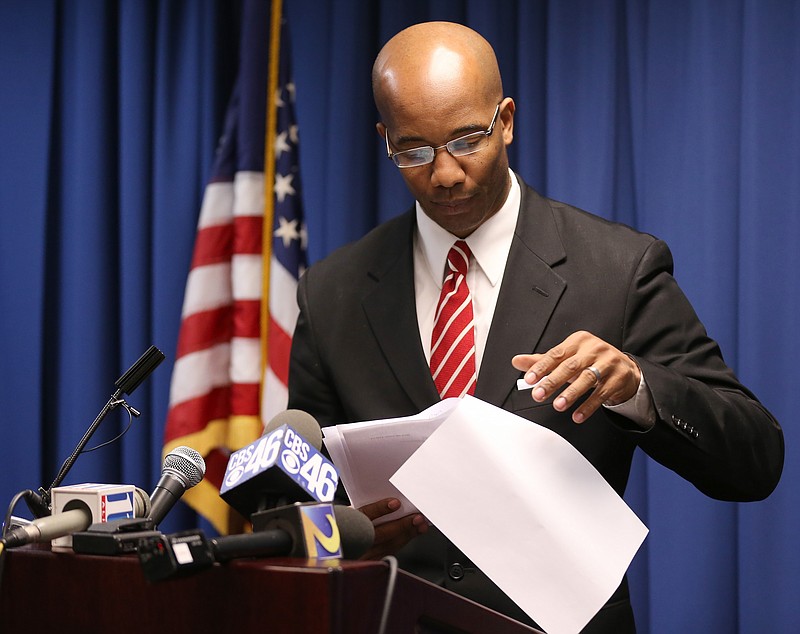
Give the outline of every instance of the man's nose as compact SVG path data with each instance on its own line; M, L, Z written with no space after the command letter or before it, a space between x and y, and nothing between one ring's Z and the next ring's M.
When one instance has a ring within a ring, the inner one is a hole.
M431 178L433 186L439 186L449 188L454 186L464 181L466 175L458 159L450 154L445 147L436 149L434 159L432 163L432 171Z

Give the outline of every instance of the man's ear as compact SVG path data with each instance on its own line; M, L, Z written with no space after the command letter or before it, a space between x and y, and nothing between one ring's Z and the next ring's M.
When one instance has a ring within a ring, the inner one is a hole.
M386 127L382 122L378 122L377 124L376 122L376 129L381 138L384 138L386 133Z
M503 140L505 145L510 145L513 140L513 130L514 122L515 104L512 98L508 97L501 102L501 111L499 116L502 127L502 132Z

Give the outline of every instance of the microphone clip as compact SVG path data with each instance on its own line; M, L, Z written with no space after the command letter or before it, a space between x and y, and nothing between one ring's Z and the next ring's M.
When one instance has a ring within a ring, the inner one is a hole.
M109 402L109 411L110 411L119 406L123 408L133 417L137 417L141 416L141 412L126 402L124 398L118 398L119 391L112 396Z

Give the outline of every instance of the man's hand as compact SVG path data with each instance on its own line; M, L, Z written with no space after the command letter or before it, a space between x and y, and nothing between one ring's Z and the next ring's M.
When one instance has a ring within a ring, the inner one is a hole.
M553 402L553 407L558 411L567 411L581 396L593 389L592 393L572 415L573 422L582 423L603 404L615 405L625 402L635 395L639 386L641 375L638 365L628 356L589 332L579 331L572 334L560 344L543 354L525 354L513 356L512 365L517 369L524 372L526 381L531 384L538 383L532 390L532 398L538 402L543 402L564 386L568 385Z
M414 513L379 525L375 527L375 539L372 548L360 559L379 559L384 556L393 554L413 538L420 534L427 532L429 524L423 515ZM359 509L372 521L395 511L400 507L400 501L394 498L388 498L364 506Z

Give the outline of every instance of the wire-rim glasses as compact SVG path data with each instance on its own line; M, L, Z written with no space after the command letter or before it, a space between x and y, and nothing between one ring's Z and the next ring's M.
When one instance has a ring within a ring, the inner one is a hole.
M444 148L454 157L460 157L475 153L487 146L499 113L500 103L498 103L490 124L486 130L474 132L457 138L437 147L423 146L397 152L392 152L389 142L389 130L385 129L385 136L387 155L399 168L419 167L433 162L437 150Z

